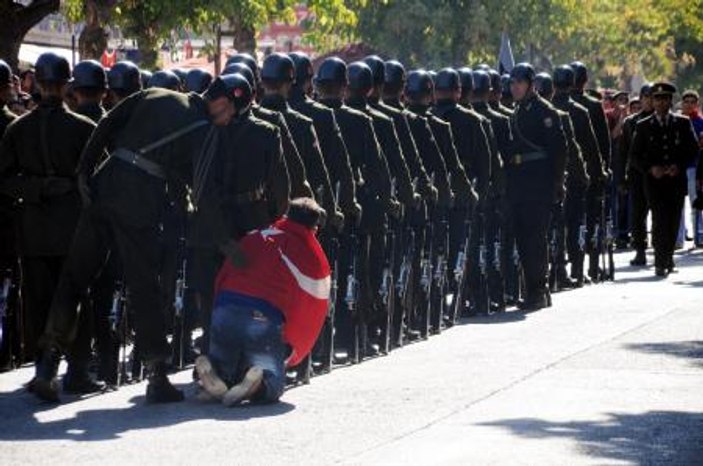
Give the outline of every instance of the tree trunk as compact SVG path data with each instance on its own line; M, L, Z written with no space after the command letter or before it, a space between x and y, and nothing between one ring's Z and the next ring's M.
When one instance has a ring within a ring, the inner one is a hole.
M29 3L25 6L12 0L0 0L0 57L6 61L14 70L18 69L18 58L20 46L27 32L35 25L50 13L58 11L60 4L60 0L35 0Z
M92 59L99 60L107 46L107 33L103 26L104 22L102 18L110 13L102 11L101 7L96 0L85 0L84 6L85 20L85 26L81 32L78 42L80 56L81 60Z
M141 67L147 69L155 69L158 64L159 52L158 54L159 46L158 38L147 29L145 29L137 34L137 42L141 63Z
M244 24L240 18L234 18L231 20L233 36L233 48L239 52L246 52L251 54L256 57L256 32L253 25Z

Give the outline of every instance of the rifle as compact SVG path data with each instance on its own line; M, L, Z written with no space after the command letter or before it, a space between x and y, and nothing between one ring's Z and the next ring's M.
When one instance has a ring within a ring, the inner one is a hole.
M357 364L360 360L360 353L359 340L361 327L360 318L358 314L359 282L357 278L358 274L357 253L359 247L357 234L352 226L349 237L350 251L349 249L350 259L349 268L347 276L346 290L344 300L347 310L352 318L353 322L353 339L351 351L352 362Z
M128 357L128 348L130 332L130 326L125 288L122 282L118 281L115 285L111 309L108 317L112 333L116 335L119 343L118 364L117 379L118 385L126 385L129 381L127 368L129 364ZM134 364L136 364L135 352L133 351Z
M446 305L447 262L448 246L449 241L448 234L448 222L445 210L437 214L441 215L439 236L440 244L438 244L434 269L433 281L434 287L433 299L432 330L436 333L440 333L445 314L444 310Z
M453 310L452 323L456 323L462 312L464 304L464 296L466 272L466 266L469 252L470 242L470 222L467 216L465 220L465 229L464 227L465 237L462 248L458 252L454 269L454 275L456 287L456 292L452 302Z
M432 272L434 252L434 210L430 215L426 227L427 234L425 240L425 250L420 263L420 288L422 292L421 309L419 315L420 333L422 337L426 339L429 335L432 298L432 288L433 276ZM430 178L432 186L434 185L435 175L433 172ZM435 205L434 209L438 208Z
M187 259L184 258L176 281L174 301L173 305L174 309L174 331L178 332L177 336L174 332L173 338L178 340L173 347L176 354L177 368L184 369L185 337L186 330L185 307L185 294L187 287L186 275L187 271Z
M552 227L551 236L549 247L550 259L549 281L548 285L551 292L556 292L558 287L557 282L558 256L558 234L556 222Z

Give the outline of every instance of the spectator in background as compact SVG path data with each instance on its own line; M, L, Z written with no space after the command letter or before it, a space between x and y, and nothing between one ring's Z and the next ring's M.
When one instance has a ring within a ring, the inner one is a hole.
M682 94L681 113L690 119L695 132L699 147L703 149L703 118L700 112L700 96L696 91L688 90ZM691 208L691 235L696 247L703 247L703 220L701 211ZM687 169L689 202L692 204L696 198L696 169L700 161L701 157L700 150L695 160L690 163ZM682 216L682 228L685 224L685 216Z

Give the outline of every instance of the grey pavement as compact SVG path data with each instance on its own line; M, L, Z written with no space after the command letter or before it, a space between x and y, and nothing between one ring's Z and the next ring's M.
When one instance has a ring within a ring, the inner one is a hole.
M83 399L66 398L62 405L41 405L20 388L31 375L31 368L0 375L0 465L29 464L336 464L587 465L703 465L703 250L678 253L679 272L664 280L654 278L652 268L634 270L626 265L631 253L619 254L617 282L554 295L554 308L526 315L513 311L497 317L470 320L424 342L409 345L388 355L312 379L312 384L288 390L278 405L226 409L218 405L203 405L192 399L178 405L146 406L143 400L144 384L125 387L115 392ZM192 394L189 370L173 378Z

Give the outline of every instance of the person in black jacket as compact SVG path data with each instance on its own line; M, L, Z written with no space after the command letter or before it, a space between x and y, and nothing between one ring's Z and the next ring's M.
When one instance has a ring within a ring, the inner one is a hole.
M655 253L655 274L661 278L675 271L673 254L687 188L686 168L698 153L698 143L689 118L671 113L673 94L677 93L675 86L667 82L656 82L652 88L654 114L641 120L637 123L631 149L631 159L636 168L644 175L645 190L652 212L652 237Z
M50 316L51 299L59 283L62 269L68 262L72 240L81 212L81 200L75 174L81 154L95 126L91 120L68 110L61 99L70 76L69 65L65 59L52 53L39 56L35 69L42 96L39 107L13 122L7 129L0 148L0 176L2 193L10 198L18 210L18 244L22 274L22 294L25 335L24 342L26 355L39 355L38 343ZM77 337L64 347L68 351L69 369L63 381L65 391L73 393L89 393L102 389L89 378L91 326L90 313L85 312L79 320ZM28 389L33 389L35 384L30 382Z

